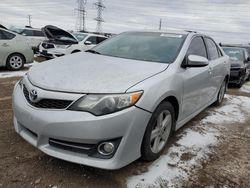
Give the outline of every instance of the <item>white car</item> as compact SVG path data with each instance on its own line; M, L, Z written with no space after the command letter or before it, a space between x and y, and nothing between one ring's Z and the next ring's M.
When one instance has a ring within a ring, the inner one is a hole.
M44 57L48 59L59 57L70 54L88 50L92 48L101 42L107 39L107 37L101 35L85 33L70 33L54 26L45 26L42 30L48 39L40 44L39 47L39 55Z
M4 27L0 27L0 67L5 67L10 70L18 70L22 68L25 63L29 63L33 62L34 58L34 56L33 52L31 48L27 42L25 37L16 33L3 28Z
M9 29L21 35L25 36L26 39L28 43L32 48L33 49L37 48L39 44L45 40L46 38L42 31L41 30L41 29L32 28L26 27L28 28L16 28L13 27Z

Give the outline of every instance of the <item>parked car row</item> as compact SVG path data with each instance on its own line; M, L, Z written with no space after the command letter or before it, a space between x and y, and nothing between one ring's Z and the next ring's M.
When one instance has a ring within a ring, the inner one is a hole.
M230 75L229 83L235 84L236 86L240 88L243 85L246 80L250 80L250 59L249 54L247 50L247 48L239 47L223 47L224 52L230 57L231 68Z
M5 67L10 70L20 70L25 63L33 62L34 58L34 53L39 53L36 55L50 59L70 54L88 50L92 48L108 38L106 36L88 33L71 33L63 30L54 26L45 26L42 30L34 28L27 27L23 28L18 28L12 27L10 30L0 24L0 67Z
M108 38L106 37L101 35L85 33L70 33L54 26L45 26L43 29L43 33L44 33L48 40L43 41L39 46L39 55L44 57L48 59L59 57L66 55L75 53L88 50L105 40Z

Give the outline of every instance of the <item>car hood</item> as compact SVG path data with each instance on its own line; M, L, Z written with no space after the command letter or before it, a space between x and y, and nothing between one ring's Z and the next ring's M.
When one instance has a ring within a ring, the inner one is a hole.
M78 42L78 40L70 33L66 31L55 26L49 25L48 25L43 28L42 27L42 31L44 34L49 40L56 41L64 42L66 44L77 44Z
M147 62L106 56L84 52L70 55L61 58L57 58L49 61L38 64L32 67L28 73L28 77L31 83L36 86L44 89L64 92L85 93L124 93L127 89L144 80L156 74L165 70L168 66L167 64Z

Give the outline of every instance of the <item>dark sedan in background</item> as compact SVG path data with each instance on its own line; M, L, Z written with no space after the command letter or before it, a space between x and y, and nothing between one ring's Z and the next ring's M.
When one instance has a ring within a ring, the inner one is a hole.
M246 49L245 48L233 47L223 47L223 49L225 52L230 58L231 65L230 78L229 83L236 84L236 86L240 88L244 83L245 81L250 79L250 60L249 55Z

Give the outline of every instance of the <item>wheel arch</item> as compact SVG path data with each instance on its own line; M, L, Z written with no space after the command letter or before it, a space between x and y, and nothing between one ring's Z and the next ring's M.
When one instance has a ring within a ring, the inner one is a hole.
M72 51L71 54L81 52L81 50L77 49L76 49Z

